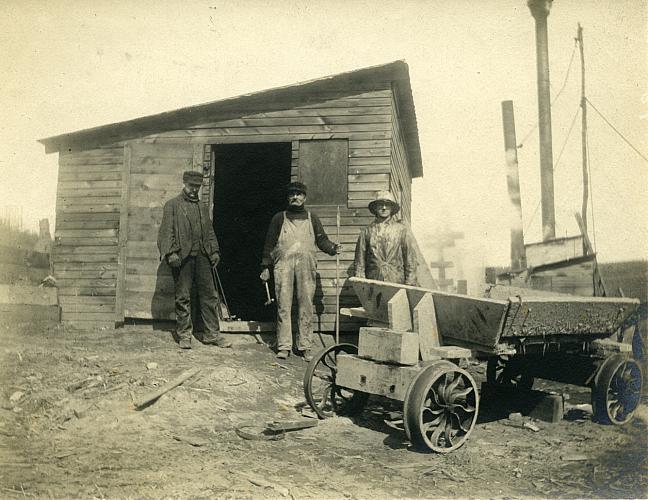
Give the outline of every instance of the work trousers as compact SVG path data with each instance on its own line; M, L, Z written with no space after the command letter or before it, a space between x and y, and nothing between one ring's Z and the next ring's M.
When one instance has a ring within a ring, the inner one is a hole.
M191 299L192 289L195 283L200 307L200 312L205 331L203 336L207 337L219 334L219 324L216 310L217 304L217 299L210 261L204 254L190 256L183 260L180 268L172 268L175 288L176 333L179 339L191 339L193 326L191 315Z
M312 348L313 342L313 329L312 324L313 308L316 280L316 260L313 253L307 252L288 255L281 258L276 262L274 268L275 290L277 302L277 334L278 350L292 350L292 329L291 318L293 294L296 290L298 310L298 321L297 348L301 350L308 350Z

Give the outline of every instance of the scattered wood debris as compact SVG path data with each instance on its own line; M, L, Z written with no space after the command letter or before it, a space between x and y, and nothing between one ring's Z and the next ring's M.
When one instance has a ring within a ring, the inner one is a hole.
M134 400L134 405L136 409L140 410L146 407L160 397L199 373L202 369L196 368L183 373L175 379L167 383L155 391L137 400Z

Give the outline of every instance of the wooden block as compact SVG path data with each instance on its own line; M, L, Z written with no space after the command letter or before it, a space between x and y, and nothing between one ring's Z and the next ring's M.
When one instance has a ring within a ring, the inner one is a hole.
M526 412L524 414L532 418L552 423L556 423L562 420L564 412L564 401L562 395L552 394L543 394L535 403L535 405Z
M391 363L396 363L406 365L414 365L418 363L419 343L418 333L412 332L405 332L385 328L367 327L362 327L359 332L358 355L363 358L366 358L380 362Z
M617 342L610 339L598 339L591 342L592 347L598 355L606 356L615 353L627 353L632 352L632 347L631 343L621 342Z
M350 308L341 308L340 310L340 314L345 316L363 318L368 318L368 315L364 308L360 307L354 307Z
M535 390L521 390L515 387L511 386L482 382L480 392L481 398L480 403L483 410L505 416L510 413L518 412L535 419L553 423L559 422L563 418L564 404L562 395L551 394L543 391Z
M437 326L433 295L429 293L424 296L414 308L413 315L413 327L414 331L418 332L419 346L422 361L433 359L434 355L431 350L435 347L440 346L440 339Z
M433 347L428 350L431 355L438 356L443 359L447 359L468 358L472 357L472 351L466 348L455 346L441 346L437 347Z
M336 379L336 384L342 387L365 392L403 401L408 387L411 381L418 372L420 368L411 366L402 366L391 364L383 364L368 360L362 359L352 355L339 355L337 359L338 371Z
M412 331L412 320L410 312L409 302L406 291L401 289L388 301L388 322L391 329L402 331Z
M232 321L221 320L219 323L220 331L225 333L236 332L268 332L275 331L276 327L275 323L271 322L247 321L236 320Z

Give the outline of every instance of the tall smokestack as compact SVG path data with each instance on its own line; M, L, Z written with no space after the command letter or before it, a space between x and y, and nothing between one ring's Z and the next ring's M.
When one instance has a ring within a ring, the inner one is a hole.
M502 112L506 165L506 172L507 186L510 200L512 205L511 220L511 267L513 271L519 271L526 268L526 259L523 235L523 227L520 190L515 125L513 105L512 101L501 101Z
M537 76L539 123L540 156L541 170L541 188L542 222L543 242L555 237L554 187L553 170L551 111L550 86L548 51L547 19L553 0L528 0L527 4L535 20L536 42Z

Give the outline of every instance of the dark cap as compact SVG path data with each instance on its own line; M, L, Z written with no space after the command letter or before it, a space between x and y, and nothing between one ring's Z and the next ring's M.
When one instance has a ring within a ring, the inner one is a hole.
M287 191L288 193L293 192L297 192L302 193L307 196L307 189L306 185L300 182L292 182L288 184Z
M183 173L183 183L198 185L202 185L203 181L203 176L200 172L196 171L188 170Z

